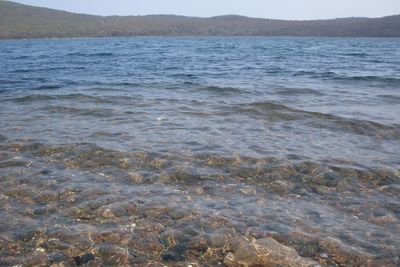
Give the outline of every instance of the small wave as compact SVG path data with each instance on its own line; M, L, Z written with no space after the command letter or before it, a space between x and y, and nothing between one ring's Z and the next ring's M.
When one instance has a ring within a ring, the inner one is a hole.
M280 95L294 96L299 95L316 95L320 96L325 94L321 92L310 88L285 88L287 89L282 89L277 91L277 94Z
M188 85L195 86L200 84L193 82L189 81L185 81L181 84L186 85Z
M335 131L342 131L354 134L387 139L400 139L400 125L387 125L376 122L351 118L348 118L330 114L301 110L293 108L280 104L269 102L256 102L252 103L238 105L234 107L233 112L252 114L260 116L260 115L272 121L283 121L302 120L309 125L319 129L331 129Z
M92 92L131 92L129 88L125 88L116 86L114 87L104 86L96 87L98 86L94 87L86 88L85 91Z
M31 89L34 90L47 90L60 89L63 87L59 85L42 85L40 86L39 86L35 88Z
M375 82L396 85L400 84L400 78L383 76L369 75L362 76L360 75L350 76L338 74L339 73L329 71L327 72L302 71L301 71L300 71L293 73L293 76L307 76L311 78L316 78L329 79L343 81L369 82Z
M35 71L36 70L28 69L16 69L18 70L13 70L12 73L27 73Z
M172 74L171 77L178 78L186 79L189 78L193 79L197 78L197 75L193 74L189 74L179 73L177 74Z
M59 71L71 69L74 70L86 70L86 68L84 67L50 67L48 68L42 68L34 69L36 68L30 69L18 69L11 72L16 73L22 73L39 72L58 71Z
M7 99L9 101L11 101L19 103L27 103L39 101L45 101L62 100L66 100L81 101L99 103L108 103L112 102L101 97L98 97L84 94L76 93L77 94L59 95L53 95L35 94L19 97Z
M12 80L0 79L0 84L24 84L24 81L18 80Z
M109 84L112 85L119 86L123 86L136 87L143 86L143 84L132 82L116 82L114 83Z
M400 97L399 95L385 94L383 95L378 95L378 97L384 99L385 103L396 104L400 103Z
M279 110L283 111L281 110L291 111L292 109L284 105L266 101L264 102L255 102L248 104L244 105L252 108L254 108L258 110L272 111Z
M65 70L69 68L67 67L48 67L50 68L45 68L33 70L36 71L46 71L61 70Z
M271 69L266 69L265 72L267 74L281 74L286 73L286 70L285 70L281 68L269 68Z
M333 77L337 75L335 72L328 71L324 72L309 71L305 71L301 70L303 71L298 71L293 73L293 76L309 76L314 78L321 77Z
M61 95L57 95L57 99L64 100L84 101L86 101L98 103L107 103L111 102L101 97L94 96L85 94L77 93L73 93L75 94Z
M49 106L45 108L43 108L53 113L59 113L74 114L78 114L84 110L81 109L72 107L58 106Z
M385 83L396 84L400 84L400 78L389 77L381 76L352 76L348 77L344 76L340 76L336 78L338 79L349 80L347 79L358 81L376 82Z
M240 89L231 87L224 87L212 86L208 86L200 89L200 91L204 91L217 94L237 94L242 92Z
M78 115L84 116L101 117L101 118L105 117L109 117L113 116L115 112L113 110L109 109L89 109L87 110L82 112Z
M114 115L115 111L111 109L100 109L80 108L73 107L59 106L49 106L43 109L47 110L52 113L62 113L72 115L86 116L99 117L110 117Z
M61 67L54 67L39 69L36 71L46 71L63 70L87 70L87 68L82 66L75 66L71 67L63 66Z
M33 95L29 95L21 97L9 99L11 101L13 101L19 103L28 103L38 101L51 101L56 99L56 97L48 95L34 94Z
M113 56L116 54L108 52L91 53L84 53L78 52L75 52L67 54L67 56L72 56L89 57L104 57Z
M387 125L371 121L350 118L346 118L338 116L326 114L318 113L309 113L321 119L319 120L313 120L310 124L318 128L323 128L332 129L336 131L342 131L351 133L355 134L373 137L381 139L393 139L397 140L400 139L400 125Z
M111 91L118 90L125 91L125 89L121 89L122 86L122 88L127 87L138 87L145 86L145 84L138 83L132 82L119 82L115 81L117 82L95 82L93 85L93 87L85 89L85 90L98 91Z
M264 102L256 102L245 104L240 104L233 107L232 112L239 114L245 114L259 116L263 117L271 121L286 121L299 120L305 117L301 112L295 112L295 110L284 105L279 104L271 102L266 101Z
M97 131L93 133L92 136L97 137L101 136L104 137L120 137L124 135L128 135L128 133L124 132L116 132L118 133L112 132L101 131Z
M358 52L354 52L356 53L348 53L344 54L345 56L358 57L365 57L369 55L366 53Z
M32 57L24 55L23 55L19 56L18 56L11 58L14 60L28 59Z
M113 56L116 54L112 53L102 52L104 53L100 53L90 54L90 56Z

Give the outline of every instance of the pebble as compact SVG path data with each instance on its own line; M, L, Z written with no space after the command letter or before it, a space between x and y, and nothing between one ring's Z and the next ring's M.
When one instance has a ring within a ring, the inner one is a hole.
M179 244L175 246L170 248L166 251L161 254L162 259L165 261L175 261L175 262L179 261L183 261L185 258L184 259L184 254L187 248L183 245Z
M324 259L328 258L328 254L326 253L321 253L320 256L322 258L326 258Z
M89 253L79 256L74 257L75 263L79 266L86 264L91 261L95 259L95 257L92 253Z

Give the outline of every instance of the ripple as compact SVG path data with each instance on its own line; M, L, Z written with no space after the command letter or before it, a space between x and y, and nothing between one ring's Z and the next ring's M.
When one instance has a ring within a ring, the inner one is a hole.
M43 90L51 90L60 89L64 86L58 85L53 85L49 84L51 85L41 85L34 88L31 90L38 90L36 91Z
M103 118L112 117L116 115L117 113L116 111L112 109L102 108L82 108L72 107L60 106L56 106L52 105L54 106L48 106L43 108L43 110L45 110L51 113L61 113L70 115L89 116Z
M399 104L400 104L400 95L388 94L381 94L383 95L379 95L377 96L385 101L384 103Z
M241 104L232 108L232 112L258 115L262 115L273 121L281 121L304 120L314 127L320 129L324 128L328 129L332 129L336 131L342 131L360 135L375 137L383 139L393 139L395 140L400 139L400 125L387 125L372 121L371 121L342 117L330 114L326 114L317 112L311 112L288 107L284 105L271 102L253 102L255 103Z
M69 53L65 56L83 57L108 57L116 55L114 53L106 52L91 53L73 52L74 53Z
M31 94L33 95L29 95L21 97L8 99L6 100L13 101L19 103L29 103L39 101L46 101L44 102L55 100L56 98L56 97L48 95L38 94Z
M320 96L324 95L324 93L320 91L309 88L287 88L279 90L277 92L278 95L292 96L311 95L315 95Z
M354 57L365 57L369 56L369 54L361 52L357 52L353 53L347 53L343 55Z
M61 100L76 101L88 102L101 103L108 103L112 102L104 97L90 95L86 94L79 93L75 93L73 94L61 95L57 95L55 96L56 98Z
M242 93L242 90L237 88L228 87L210 86L206 86L208 87L204 87L196 90L203 91L208 92L208 93L224 95L234 94L238 94Z
M325 79L323 78L330 79L339 81L360 82L372 82L383 83L389 85L395 86L400 84L400 79L395 77L385 76L377 76L373 75L357 76L356 75L352 76L342 75L335 72L330 71L326 72L308 71L299 71L292 74L295 76L305 76L313 78L320 78Z

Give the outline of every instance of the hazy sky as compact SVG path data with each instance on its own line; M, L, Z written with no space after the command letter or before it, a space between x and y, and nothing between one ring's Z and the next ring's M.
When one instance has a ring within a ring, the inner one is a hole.
M75 12L102 15L135 15L158 14L172 14L192 16L200 16L204 17L227 14L237 14L255 17L289 19L306 19L331 18L357 16L378 17L387 15L400 14L400 0L239 0L129 0L17 0L17 2L38 6L60 9Z

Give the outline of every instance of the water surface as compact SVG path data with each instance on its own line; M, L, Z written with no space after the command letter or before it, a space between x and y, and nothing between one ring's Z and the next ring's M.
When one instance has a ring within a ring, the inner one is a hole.
M94 39L0 41L0 266L66 264L128 265L163 264L171 266L248 265L299 265L396 266L400 264L400 243L396 233L400 233L400 43L397 39L271 38L108 38ZM272 251L282 251L275 262L266 262L262 255Z

